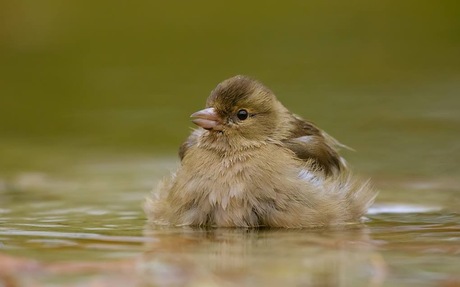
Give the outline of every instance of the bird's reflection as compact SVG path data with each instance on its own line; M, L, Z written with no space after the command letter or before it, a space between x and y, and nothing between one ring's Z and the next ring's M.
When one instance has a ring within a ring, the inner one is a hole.
M344 285L359 286L380 286L385 274L385 265L381 257L374 249L375 245L369 235L369 230L363 226L354 225L346 227L322 229L252 229L196 228L185 227L175 228L152 226L146 226L145 235L151 239L146 245L146 251L142 261L142 269L147 281L161 285L198 284L219 285L223 284L238 285L251 285L251 282L266 286L296 285L309 286L340 286Z

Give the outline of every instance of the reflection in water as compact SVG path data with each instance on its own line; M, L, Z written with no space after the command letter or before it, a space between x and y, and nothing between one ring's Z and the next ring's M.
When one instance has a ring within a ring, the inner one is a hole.
M157 239L147 244L143 268L149 282L161 285L190 283L216 285L223 283L239 285L250 285L256 283L265 286L280 286L284 284L291 286L356 286L379 286L385 275L386 267L380 254L374 251L374 244L369 236L369 229L363 226L356 226L341 229L301 230L266 229L211 229L181 228L161 228L148 226L145 233L148 237Z

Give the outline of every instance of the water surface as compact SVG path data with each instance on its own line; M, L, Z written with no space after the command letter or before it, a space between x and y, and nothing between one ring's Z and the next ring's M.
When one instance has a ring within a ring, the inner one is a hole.
M255 285L278 286L282 284L316 286L449 286L458 280L458 269L460 265L460 216L458 204L458 190L450 188L453 182L434 182L406 179L393 181L380 191L381 196L363 224L335 228L296 230L272 229L223 229L161 228L147 225L141 206L143 199L155 183L178 164L174 157L134 156L130 159L109 157L82 159L68 167L45 172L31 171L16 174L2 181L0 232L1 252L0 261L4 270L13 269L9 272L0 272L2 280L13 280L18 284L35 284L47 286L80 284L101 286L152 285L176 286L186 284L201 286L228 286Z

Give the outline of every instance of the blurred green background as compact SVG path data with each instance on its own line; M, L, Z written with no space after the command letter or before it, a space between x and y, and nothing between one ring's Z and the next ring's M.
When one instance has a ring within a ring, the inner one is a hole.
M459 176L460 170L460 1L144 1L40 1L12 0L0 2L0 172L5 173L32 165L60 164L59 157L67 162L76 157L87 154L109 153L128 157L135 154L160 154L173 155L190 131L189 115L204 105L207 96L217 83L236 74L246 74L264 82L290 110L311 120L357 152L346 152L346 156L359 171L372 175Z

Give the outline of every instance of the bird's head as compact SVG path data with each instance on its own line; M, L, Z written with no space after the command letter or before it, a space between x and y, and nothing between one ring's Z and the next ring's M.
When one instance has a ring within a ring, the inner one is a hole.
M276 98L272 91L260 83L245 76L235 76L220 83L211 93L207 100L206 108L191 115L193 123L207 130L212 134L218 136L222 136L236 138L244 138L250 140L264 140L272 136L278 125L284 112L287 111Z

